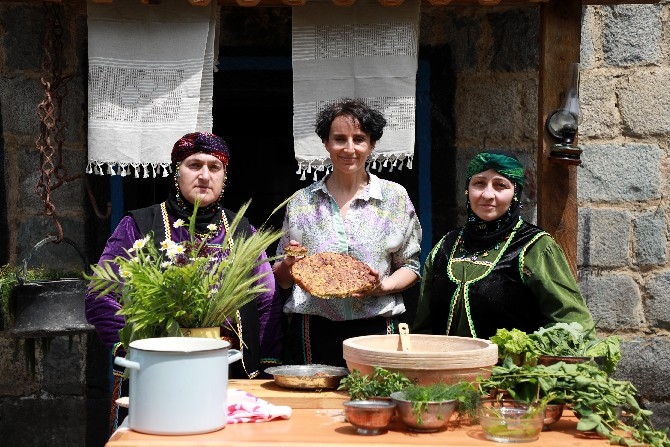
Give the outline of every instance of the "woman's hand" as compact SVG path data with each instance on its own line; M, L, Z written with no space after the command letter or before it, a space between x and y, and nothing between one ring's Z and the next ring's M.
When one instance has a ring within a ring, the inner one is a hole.
M389 293L382 283L384 282L380 280L378 271L372 269L371 272L374 276L376 281L376 284L374 288L360 293L355 293L351 295L354 298L360 298L374 296L378 296L385 295Z
M283 289L289 289L293 284L293 279L291 275L291 266L302 256L292 256L286 255L281 261L277 261L273 266L273 271L277 284ZM288 246L295 247L301 247L300 243L294 240L290 240Z
M376 287L371 290L362 293L352 294L352 298L359 298L389 295L400 292L408 288L418 281L419 279L418 275L409 269L405 268L401 268L382 280L379 280L379 275L376 270L372 270L373 274L377 277L378 281Z

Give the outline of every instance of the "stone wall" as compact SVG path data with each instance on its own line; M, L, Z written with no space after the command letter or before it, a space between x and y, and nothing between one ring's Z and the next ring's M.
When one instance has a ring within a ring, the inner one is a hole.
M3 445L15 447L46 446L103 446L108 434L109 390L109 355L96 336L83 333L44 339L11 338L8 331L0 332L0 436ZM45 44L43 35L47 26L45 5L3 2L0 6L0 105L2 128L2 183L0 194L6 207L0 214L0 227L8 234L0 249L1 263L18 264L39 241L58 231L53 219L45 215L45 204L35 192L42 164L35 141L41 130L36 106L46 97L40 78L49 74L41 69ZM62 13L64 75L69 77L63 110L65 128L63 148L63 164L71 176L83 173L86 157L86 24L85 5L64 5ZM82 180L78 179L53 190L52 201L64 234L85 252L86 234L85 190ZM82 260L74 249L66 244L48 244L34 253L30 266L82 268Z
M583 164L578 170L579 226L578 259L581 286L601 331L621 334L625 341L623 359L617 374L637 385L658 425L670 426L670 383L664 379L670 372L670 302L668 244L668 147L670 132L670 65L669 61L670 43L668 39L670 3L663 1L657 5L623 5L612 7L589 7L584 10L581 57L581 92L583 119L579 129L580 144L583 149Z
M617 375L636 383L658 426L670 426L670 383L667 379L670 367L670 269L668 258L668 144L670 132L669 47L668 34L670 7L667 0L660 4L585 8L583 17L581 92L583 118L579 129L584 163L577 169L580 214L578 260L581 286L602 334L619 333L624 339L624 357ZM434 232L438 236L463 219L462 181L465 162L482 147L515 148L530 171L524 199L524 216L534 221L536 196L535 173L539 14L537 7L434 7L427 5L422 6L420 57L431 65L432 149ZM0 333L0 439L13 441L6 445L103 445L106 421L108 357L95 336L82 334L52 339L49 348ZM0 217L0 229L6 229L0 243L0 260L16 263L46 234L54 231L53 221L44 217L42 201L33 193L41 164L34 145L40 128L35 109L45 94L40 83L45 9L39 4L2 2L0 6L0 67L1 167L0 204L7 205ZM64 149L65 163L71 170L83 169L86 157L86 17L84 4L64 2L65 73L71 75L65 107L67 127ZM65 235L84 248L94 239L82 182L72 182L53 193ZM41 254L46 263L81 262L69 252ZM265 28L273 14L254 11L243 38L255 40L248 32L256 19ZM34 374L24 367L26 342L37 360ZM32 427L36 437L21 438L26 427Z

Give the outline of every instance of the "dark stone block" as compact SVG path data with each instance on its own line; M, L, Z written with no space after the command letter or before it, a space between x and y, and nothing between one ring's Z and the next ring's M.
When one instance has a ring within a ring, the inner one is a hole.
M459 72L476 69L478 60L478 44L481 37L481 21L479 17L452 14L448 9L440 7L427 8L427 12L421 14L420 45L430 47L446 47L444 55L449 57L452 68L451 77L454 71Z
M528 9L518 8L495 14L488 15L488 19L491 26L493 38L490 60L490 67L492 71L515 72L532 69L537 70L539 66L538 46L537 45L539 33L539 14L537 9Z
M35 79L27 79L23 77L15 78L0 78L0 101L2 104L2 110L3 132L19 135L27 135L34 136L38 134L39 130L39 118L37 114L37 104L42 100L43 92L40 82ZM13 150L11 147L6 150Z
M86 447L86 401L80 398L67 397L59 398L30 398L12 399L4 398L0 399L0 438L3 446L20 447L53 446Z
M667 402L670 398L670 383L667 379L670 374L670 337L657 336L648 338L631 340L622 343L622 358L615 375L618 379L631 381L638 390L641 398L651 401Z
M42 389L51 395L56 396L68 395L81 396L85 395L85 383L82 382L81 366L85 357L81 346L85 343L80 336L72 336L70 337L57 337L52 339L48 349L44 354L43 364L42 362L43 374Z
M59 162L59 158L56 146L44 149L51 161L42 160L40 152L36 146L22 148L21 155L18 161L18 165L21 172L21 190L27 192L23 197L20 203L21 209L37 210L44 213L45 205L42 197L34 191L39 183L46 185L48 178L41 178L42 169L56 167ZM68 182L64 177L62 184L56 187L60 180L53 172L51 178L51 188L50 201L55 207L56 214L62 215L64 211L73 212L81 211L84 203L84 179L78 178ZM67 174L66 177L73 177L80 174L84 175L87 159L86 151L74 149L64 146L62 150L62 167L61 174ZM39 193L44 195L44 190L41 186Z
M17 2L17 6L4 9L0 17L0 27L3 31L0 44L4 50L5 58L4 63L5 69L14 70L35 70L39 69L42 61L44 44L43 39L43 11L41 7Z

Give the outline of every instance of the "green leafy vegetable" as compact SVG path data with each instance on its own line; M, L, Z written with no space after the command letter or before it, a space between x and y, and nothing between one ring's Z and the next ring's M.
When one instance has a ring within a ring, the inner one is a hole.
M613 374L621 357L619 337L613 335L605 338L594 337L593 330L589 331L584 330L581 324L574 322L572 323L557 323L545 328L541 328L530 334L524 332L517 329L500 329L489 339L498 345L499 358L511 357L516 364L535 364L541 355L554 356L587 357L603 357L602 369L609 374Z
M515 365L509 356L501 366L492 367L492 376L479 382L481 393L490 394L503 390L508 393L513 399L530 402L539 398L555 403L564 403L571 406L580 419L577 429L581 431L595 430L598 434L609 439L611 444L632 446L645 444L654 447L670 447L670 441L667 436L667 428L655 431L649 417L653 412L640 407L636 399L637 389L629 382L614 379L604 371L591 363L568 364L562 361L549 366L539 365ZM622 419L621 414L627 415Z
M348 390L351 400L365 400L374 397L389 397L391 393L402 390L414 383L401 373L391 372L383 368L375 366L371 376L361 374L359 370L355 369L347 376L341 380L337 390Z
M466 415L474 417L480 394L478 388L473 385L469 382L458 382L453 384L439 383L428 385L413 385L402 390L405 399L412 402L412 414L415 416L418 423L422 424L422 416L428 409L428 404L432 402L443 402L457 400L458 404L459 417Z

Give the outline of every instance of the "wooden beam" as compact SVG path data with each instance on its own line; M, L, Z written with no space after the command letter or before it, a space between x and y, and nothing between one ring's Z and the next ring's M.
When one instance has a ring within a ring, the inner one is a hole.
M553 162L548 158L552 145L557 142L546 130L545 122L550 113L559 107L568 86L570 63L579 62L580 50L582 0L561 0L542 4L540 8L540 22L539 53L540 67L538 97L538 130L539 134L537 160L537 215L538 225L551 234L563 249L573 273L576 278L577 266L576 257L578 220L576 171L577 167Z
M431 5L448 7L455 6L465 6L469 5L485 7L498 6L512 7L533 6L547 2L552 3L556 3L563 0L421 0L424 5ZM260 7L299 7L301 4L324 0L260 0L254 4ZM607 5L630 4L657 4L662 0L582 0L582 5ZM0 3L26 3L41 4L44 0L0 0ZM86 4L86 0L45 0L68 4ZM232 6L238 6L237 0L217 0L219 5ZM344 5L350 5L355 3L355 0L334 0L333 3ZM196 5L202 5L208 0L183 0ZM242 0L243 6L252 6L253 0L246 1ZM113 0L93 0L99 3L113 3ZM147 0L143 3L151 3ZM161 0L155 0L157 3Z

